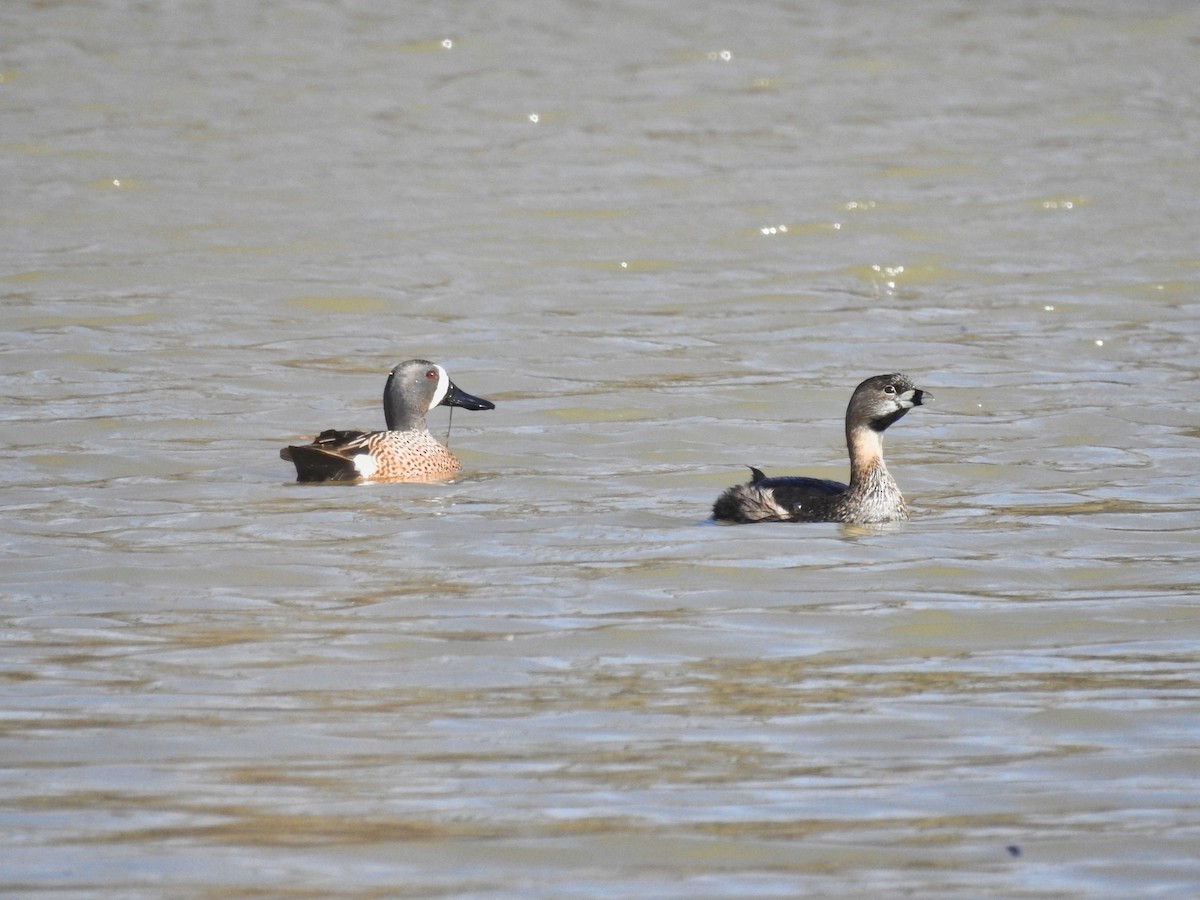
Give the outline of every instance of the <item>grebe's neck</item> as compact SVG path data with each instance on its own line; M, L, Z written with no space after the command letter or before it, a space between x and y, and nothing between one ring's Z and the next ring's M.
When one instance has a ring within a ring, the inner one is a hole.
M851 477L849 484L853 485L870 477L873 472L880 468L886 473L883 457L883 433L863 424L855 427L847 429L847 445L850 458Z

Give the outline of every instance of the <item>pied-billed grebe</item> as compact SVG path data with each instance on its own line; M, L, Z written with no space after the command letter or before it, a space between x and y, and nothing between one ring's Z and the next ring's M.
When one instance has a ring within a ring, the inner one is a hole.
M917 388L907 376L898 373L871 377L862 382L853 393L846 412L845 429L851 465L849 485L834 481L803 477L766 478L760 470L753 468L751 482L727 489L714 504L713 513L718 522L751 523L769 521L865 523L880 523L909 518L906 503L884 463L882 440L884 431L909 411L933 396Z
M495 409L493 402L465 393L453 383L442 366L421 358L399 363L392 369L385 386L383 400L387 430L374 432L325 430L308 445L288 446L280 451L280 457L296 465L297 480L302 482L372 480L379 481L428 482L447 478L460 471L461 465L455 456L427 431L424 415L433 407L440 405L476 410Z

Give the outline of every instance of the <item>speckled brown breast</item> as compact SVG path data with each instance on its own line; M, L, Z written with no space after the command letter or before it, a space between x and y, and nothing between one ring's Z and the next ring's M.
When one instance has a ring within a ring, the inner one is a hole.
M377 467L371 474L363 476L368 480L379 481L427 482L450 478L461 469L461 464L453 454L426 431L408 432L388 431L368 435L363 442L371 457L375 460Z

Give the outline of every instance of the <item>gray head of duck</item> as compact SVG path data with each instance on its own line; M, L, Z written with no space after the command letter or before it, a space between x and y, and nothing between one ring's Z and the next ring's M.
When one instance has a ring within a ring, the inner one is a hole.
M863 381L854 391L847 410L846 425L848 431L865 426L881 433L901 418L913 407L922 405L927 400L933 399L932 395L918 388L908 376L898 373L873 376Z
M383 402L388 431L403 431L425 429L424 418L429 409L439 405L462 407L469 410L488 410L496 408L493 402L465 393L453 383L443 367L427 360L415 359L400 363L391 370L384 389Z

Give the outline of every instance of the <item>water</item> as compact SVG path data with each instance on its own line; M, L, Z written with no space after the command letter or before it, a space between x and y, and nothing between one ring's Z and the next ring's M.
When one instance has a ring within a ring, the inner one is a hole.
M1187 3L1046 7L942 1L919 5L823 2L799 5L371 4L13 5L0 13L4 435L3 620L3 890L21 896L797 896L1184 896L1196 892L1197 654L1197 251L1200 13ZM915 514L911 523L874 531L829 525L721 528L705 522L712 499L747 470L845 478L840 419L852 387L869 374L900 370L937 397L888 432L888 460ZM463 389L497 401L496 411L430 416L466 467L449 485L297 486L277 449L326 427L378 427L387 368L418 354L444 364Z

